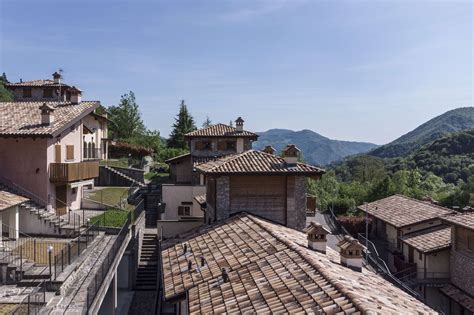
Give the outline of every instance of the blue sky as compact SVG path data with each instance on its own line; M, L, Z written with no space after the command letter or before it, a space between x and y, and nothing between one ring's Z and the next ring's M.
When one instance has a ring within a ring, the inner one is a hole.
M473 1L396 1L306 1L302 0L244 1L182 1L98 0L92 1L0 0L0 71L5 71L11 81L46 78L59 67L64 69L65 80L84 89L83 99L98 99L105 105L116 104L123 93L134 90L147 126L167 136L181 99L185 99L199 126L207 115L215 122L227 122L241 115L246 121L246 129L260 131L272 128L311 129L330 138L385 143L394 139L425 121L452 108L473 105Z

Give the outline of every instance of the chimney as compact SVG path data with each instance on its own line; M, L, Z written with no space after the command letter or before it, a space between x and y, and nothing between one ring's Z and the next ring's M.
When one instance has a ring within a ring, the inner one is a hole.
M192 269L192 261L190 260L188 260L188 271L189 273Z
M51 75L53 76L53 80L55 84L60 84L61 82L61 77L62 77L60 73L56 72L55 72Z
M293 144L288 144L283 150L283 156L287 166L294 166L296 165L298 160L299 154L301 150L298 148Z
M276 151L275 148L274 149L271 145L267 145L262 151L268 154L274 155Z
M325 254L326 252L326 247L327 241L326 236L327 234L331 234L329 230L324 227L320 224L315 222L311 222L310 226L306 229L307 234L308 246L310 248L317 251Z
M53 111L54 113L54 108L46 103L43 103L43 105L39 107L39 108L41 112L41 122L42 124L51 125L54 123L54 118Z
M70 100L72 104L77 104L81 103L81 101L82 91L74 86L70 89L70 92L71 96Z
M244 121L241 117L238 117L235 122L236 124L236 129L238 132L242 132L243 131L243 127Z
M359 243L359 241L349 236L345 236L343 240L340 241L337 245L340 249L340 261L342 265L357 271L362 271L363 251L365 247Z

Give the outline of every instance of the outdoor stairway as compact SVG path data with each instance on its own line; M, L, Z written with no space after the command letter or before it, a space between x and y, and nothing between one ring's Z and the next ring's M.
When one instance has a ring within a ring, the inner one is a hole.
M157 277L158 257L157 238L157 234L144 234L142 243L142 247L139 264L137 272L136 281L136 291L156 291L157 287Z
M136 185L139 187L144 187L147 185L143 183L138 181L123 173L113 168L108 166L104 166L105 169L111 172L116 174L121 177L129 181L131 185Z
M21 205L21 207L38 216L38 219L43 220L51 226L54 226L55 231L59 234L68 235L75 231L77 231L81 225L79 221L75 227L73 223L69 221L70 217L69 218L67 214L59 217L53 212L49 211L34 201L28 200ZM8 186L0 182L0 190L4 190L17 195L23 196L28 199L28 196L24 194L19 190ZM62 229L64 233L60 233Z

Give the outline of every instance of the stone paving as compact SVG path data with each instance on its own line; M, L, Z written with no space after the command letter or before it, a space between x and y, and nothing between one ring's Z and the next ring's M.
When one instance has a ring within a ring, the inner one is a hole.
M87 289L94 279L95 276L102 263L106 257L106 254L110 249L116 236L114 235L104 235L103 237L89 253L84 261L79 268L74 276L74 281L65 291L63 295L57 296L50 301L45 310L41 313L48 314L82 314L85 308L87 299Z

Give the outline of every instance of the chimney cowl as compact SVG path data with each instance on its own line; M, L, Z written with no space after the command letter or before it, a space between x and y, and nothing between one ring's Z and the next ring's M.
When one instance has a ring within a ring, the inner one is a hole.
M268 145L262 150L262 151L268 154L274 155L276 151L275 147L274 149L273 146L269 145Z
M307 233L308 247L312 249L322 253L326 253L326 248L327 240L326 235L331 233L329 230L320 224L315 222L311 222L309 226L305 229L306 233Z
M287 165L290 166L295 166L297 163L301 150L293 144L288 144L283 150L283 156Z
M82 91L74 86L72 86L70 90L69 89L71 95L70 100L72 104L77 104L81 103L81 101Z
M242 132L243 130L244 120L239 116L235 121L236 125L236 129L238 132Z
M61 74L56 71L57 72L55 72L52 74L54 83L59 84L61 80L62 76Z
M54 123L54 115L53 113L55 109L51 106L46 103L43 103L43 105L39 107L39 108L41 112L41 123L43 124L50 125Z
M345 236L337 245L340 249L340 260L342 265L357 271L362 271L362 266L363 252L365 248L358 240L350 236Z

